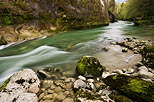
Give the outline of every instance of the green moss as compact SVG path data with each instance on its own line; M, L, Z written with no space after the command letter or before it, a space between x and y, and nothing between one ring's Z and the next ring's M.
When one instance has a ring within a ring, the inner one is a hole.
M92 57L83 56L83 58L82 56L78 62L76 69L77 73L81 75L85 74L86 73L91 74L93 76L101 76L103 71L105 70L105 66L104 68L96 58Z
M137 78L124 75L120 74L115 74L117 75L108 76L104 81L105 83L114 89L115 89L126 96L127 96L132 99L140 102L153 102L154 100L154 83L148 82Z
M81 89L79 90L75 93L75 102L79 102L78 98L77 100L78 97L85 98L88 100L101 100L100 95L99 94L95 94L91 92Z
M109 96L110 98L116 102L134 102L125 96L117 94L111 93Z
M6 16L2 17L2 23L8 25L12 24L12 21L10 17L9 16Z
M10 78L8 78L0 87L0 91L2 91L7 85L10 80Z

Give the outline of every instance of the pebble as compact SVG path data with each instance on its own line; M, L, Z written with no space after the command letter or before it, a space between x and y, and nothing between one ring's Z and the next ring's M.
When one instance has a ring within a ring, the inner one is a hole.
M55 89L56 87L53 83L50 87L50 89Z
M71 98L67 98L62 101L63 102L73 102L75 101Z
M114 73L123 74L123 71L118 69L117 69L112 72Z
M70 90L71 88L72 90L73 83L71 82L66 84L66 88Z
M49 94L47 95L46 95L42 98L45 100L49 100L53 98L53 94Z
M103 78L105 78L111 74L108 72L103 72L102 77Z
M41 93L39 96L39 100L43 98L44 97L44 93Z
M64 94L65 96L69 96L70 92L69 91L65 91Z
M92 83L94 82L94 79L88 79L87 82Z
M74 88L78 89L81 88L86 88L86 84L83 80L79 79L75 81L74 84Z
M86 80L86 78L80 75L79 77L78 75L78 79L80 79L84 81Z
M128 70L129 71L125 72L129 74L134 73L135 70L132 68L128 68Z
M46 89L50 87L53 83L53 81L49 80L44 80L42 84L42 87Z
M54 93L54 91L50 89L49 89L46 91L50 94Z
M56 87L54 91L56 93L58 93L62 91L62 88L60 87Z
M74 82L76 80L73 78L69 78L65 79L66 84L67 83L70 82Z
M122 52L128 52L128 48L124 48L123 47Z

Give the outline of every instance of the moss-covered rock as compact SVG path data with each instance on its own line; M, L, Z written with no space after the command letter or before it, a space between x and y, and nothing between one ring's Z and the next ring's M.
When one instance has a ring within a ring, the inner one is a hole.
M86 74L86 73L96 77L97 76L101 76L103 71L105 70L105 67L101 65L99 61L95 58L90 56L83 56L83 58L82 56L78 62L76 69L77 74L82 75Z
M126 96L133 100L135 100L139 102L154 102L154 83L145 81L140 79L128 76L121 74L117 74L115 75L109 76L106 78L104 80L105 83L112 88L115 89Z
M142 62L147 66L154 69L154 46L148 46L144 47L144 50L143 48L141 52L142 56Z
M126 96L118 94L116 94L112 93L108 96L116 102L133 102L133 101L126 97Z
M91 92L86 90L81 89L79 90L75 93L75 102L81 102L79 98L85 98L87 100L92 100L90 101L99 100L103 100L101 99L99 94L95 94Z

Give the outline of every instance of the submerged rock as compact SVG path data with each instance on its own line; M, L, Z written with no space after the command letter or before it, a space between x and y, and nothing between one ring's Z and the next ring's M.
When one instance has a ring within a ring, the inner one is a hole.
M99 61L95 58L91 56L83 56L83 58L82 56L78 62L76 69L77 74L81 75L85 75L86 73L91 75L95 77L97 76L101 76L103 71L105 70L105 67L101 65Z
M153 102L154 100L154 83L145 81L137 78L128 76L121 74L115 74L117 75L108 76L108 77L104 79L104 82L113 89L117 90L118 91L126 96L128 96L130 98L139 102Z

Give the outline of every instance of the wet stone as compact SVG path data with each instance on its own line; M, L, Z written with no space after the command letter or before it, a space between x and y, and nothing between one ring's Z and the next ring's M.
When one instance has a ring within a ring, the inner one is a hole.
M39 100L43 98L44 97L44 93L41 93L39 96Z
M49 89L46 91L50 94L54 93L54 91L50 89Z
M67 98L62 101L63 102L73 102L75 101L71 98Z
M49 100L53 98L53 94L49 94L47 95L46 95L42 98L45 100Z
M42 88L45 88L46 89L50 87L53 83L53 81L49 80L44 80L42 84Z
M62 92L62 88L60 87L56 87L54 91L56 93Z

